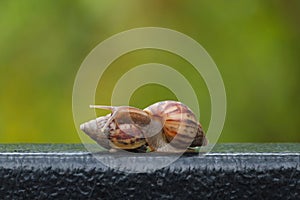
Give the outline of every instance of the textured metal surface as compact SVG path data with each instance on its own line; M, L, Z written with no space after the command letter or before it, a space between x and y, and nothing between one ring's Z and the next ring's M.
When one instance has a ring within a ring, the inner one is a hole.
M270 152L266 150L262 153L260 149L267 148L263 145L256 145L256 150L239 151L241 144L233 144L230 151L228 146L219 144L219 152L215 151L203 157L196 154L186 154L167 167L159 170L147 173L125 173L105 166L89 153L78 147L73 150L66 145L54 147L50 145L30 145L24 148L20 144L19 148L3 145L0 154L0 199L201 199L300 199L300 154L298 150L299 144L292 144L293 148L282 145L283 151ZM154 160L162 160L176 155L173 154L157 154L149 156L142 154L131 155L124 158L122 153L111 153L103 152L98 154L100 158L112 160L133 167L141 167ZM139 165L131 166L135 163Z

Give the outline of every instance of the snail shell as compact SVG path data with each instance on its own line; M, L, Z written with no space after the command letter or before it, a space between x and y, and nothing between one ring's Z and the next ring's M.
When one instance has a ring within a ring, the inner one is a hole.
M174 101L162 101L154 104L144 109L150 115L153 120L159 120L163 124L162 127L163 127L161 131L153 136L147 137L147 132L145 133L147 140L148 144L152 150L157 151L170 151L175 152L180 151L184 151L190 146L192 147L206 145L207 143L202 127L189 107L180 102Z
M111 110L112 113L95 119L85 123L80 126L81 130L82 130L100 145L106 148L118 148L127 150L132 149L137 149L146 146L150 151L173 152L185 151L190 145L191 147L205 145L208 144L200 124L191 110L185 105L180 102L172 101L163 101L152 105L143 110L137 108L125 106L90 106L96 108Z
M136 149L147 143L143 134L143 127L149 124L151 120L147 113L137 108L124 106L91 106L95 108L105 109L112 110L112 113L102 117L99 117L94 120L92 120L81 125L80 128L82 130L100 145L106 148L115 147L113 148L128 149Z

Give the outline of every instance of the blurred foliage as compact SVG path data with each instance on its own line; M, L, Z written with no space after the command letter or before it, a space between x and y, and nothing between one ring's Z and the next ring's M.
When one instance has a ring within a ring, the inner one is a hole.
M235 1L218 0L214 1L182 1L178 0L152 1L141 0L115 1L39 1L35 0L21 1L2 0L0 4L0 126L0 143L19 142L73 143L81 142L74 126L72 115L72 90L74 79L81 63L87 55L98 43L115 34L135 27L156 26L177 30L197 40L213 58L221 73L225 84L228 104L227 117L224 129L218 142L300 142L299 128L300 116L300 54L300 0L286 1L282 0L266 1L253 0ZM134 66L149 62L163 63L175 68L191 80L200 92L198 96L201 107L201 121L206 128L210 118L210 104L209 95L204 83L195 82L197 79L186 61L166 52L151 50L140 50L122 56L112 64L99 84L96 103L108 103L114 84L122 74ZM175 99L175 95L166 88L156 85L145 85L137 90L133 95L130 102L134 106L143 107L158 100L167 99Z

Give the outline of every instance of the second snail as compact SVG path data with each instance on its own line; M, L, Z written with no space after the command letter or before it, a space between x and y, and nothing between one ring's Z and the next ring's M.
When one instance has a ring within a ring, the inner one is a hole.
M197 120L195 115L190 108L180 102L174 101L162 101L151 105L143 110L134 107L124 106L91 106L89 107L94 108L109 110L112 112L106 116L102 116L88 122L81 124L80 129L84 132L101 146L108 149L121 149L136 152L149 152L153 151L158 152L183 152L198 147L207 145L207 140L201 125Z

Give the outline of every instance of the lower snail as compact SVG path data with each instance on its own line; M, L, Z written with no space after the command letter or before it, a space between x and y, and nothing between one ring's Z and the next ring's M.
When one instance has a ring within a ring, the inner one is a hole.
M197 120L193 112L187 106L180 102L174 101L162 101L149 106L143 110L134 107L126 106L102 106L94 105L89 107L94 108L110 110L111 114L100 117L80 125L80 129L83 131L101 146L110 149L123 149L128 151L145 152L151 151L162 152L182 152L194 147L204 146L208 143L201 125Z

